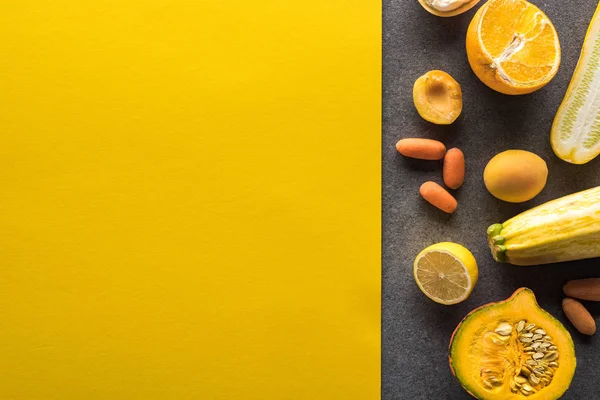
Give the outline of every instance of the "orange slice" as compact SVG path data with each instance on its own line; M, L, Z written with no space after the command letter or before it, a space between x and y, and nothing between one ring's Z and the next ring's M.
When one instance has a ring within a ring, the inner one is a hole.
M557 33L550 19L536 6L524 0L490 0L479 9L470 24L467 33L466 46L469 63L480 80L489 87L501 93L513 95L530 93L546 85L557 73L560 63L560 45Z

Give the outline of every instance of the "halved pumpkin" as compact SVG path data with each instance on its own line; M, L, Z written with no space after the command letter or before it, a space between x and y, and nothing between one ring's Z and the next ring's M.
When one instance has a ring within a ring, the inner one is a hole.
M485 305L469 313L457 327L452 336L449 349L449 361L451 370L465 390L476 398L484 400L500 400L521 399L552 400L560 398L570 385L576 366L576 361L574 345L569 333L561 323L537 304L534 294L530 289L521 288L505 301Z

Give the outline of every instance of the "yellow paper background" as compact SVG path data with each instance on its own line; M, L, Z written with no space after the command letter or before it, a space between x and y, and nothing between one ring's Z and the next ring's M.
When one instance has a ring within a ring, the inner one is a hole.
M306 0L298 2L275 0L22 0L4 3L0 15L0 224L0 400L103 399L375 399L379 397L380 345L380 65L381 3L364 0Z

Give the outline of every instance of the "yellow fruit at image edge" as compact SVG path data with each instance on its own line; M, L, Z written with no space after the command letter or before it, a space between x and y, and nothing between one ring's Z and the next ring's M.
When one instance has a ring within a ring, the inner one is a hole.
M478 278L478 269L476 261L471 252L461 245L450 242L441 242L428 247L421 252L415 259L413 272L415 280L420 290L428 297L435 302L446 305L458 304L468 298L477 282Z
M447 125L452 123L458 118L462 111L462 92L459 84L448 73L438 70L432 70L417 79L414 84L413 89L413 100L416 108L420 116L424 119L430 122L441 125Z
M484 183L489 192L495 197L506 202L519 203L530 200L539 194L546 185L548 173L548 169L545 161L537 155L531 152L522 150L508 150L494 156L487 164L484 171Z
M480 0L419 0L419 2L423 7L426 10L432 14L441 17L450 17L459 15L469 10L479 3Z
M490 0L479 9L470 24L467 32L466 43L467 56L472 69L479 79L489 87L501 93L512 95L527 94L539 89L547 84L557 73L560 63L561 52L557 33L550 19L536 6L524 0Z
M574 73L564 98L555 117L551 133L551 145L556 155L564 161L575 164L584 164L592 160L600 154L600 122L597 118L600 113L600 105L596 100L596 95L600 88L600 76L599 72L600 66L600 4L593 16L584 40L582 52Z
M515 265L524 266L546 264L600 257L600 187L591 189L553 200L524 212L504 222L491 225L487 231L487 238L492 255L496 261Z

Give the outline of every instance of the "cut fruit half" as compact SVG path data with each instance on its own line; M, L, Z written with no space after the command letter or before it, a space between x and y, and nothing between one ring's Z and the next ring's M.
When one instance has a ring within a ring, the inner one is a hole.
M556 155L563 160L575 164L585 164L600 154L600 98L598 94L600 87L600 4L591 20L584 42L581 55L564 98L554 120L551 133L551 145Z
M432 14L441 17L452 17L466 12L478 4L480 0L418 0L425 10L426 10Z
M560 322L538 305L533 292L526 288L520 288L507 300L485 305L474 310L465 317L457 327L452 336L449 351L449 361L451 370L461 384L473 397L483 400L555 400L561 397L570 385L576 368L575 348L570 334Z
M466 44L468 59L473 71L484 84L501 93L514 95L531 93L547 84L557 73L560 63L561 52L557 33L550 19L536 6L524 0L490 0L478 10L468 28Z
M415 106L420 116L424 119L435 124L446 125L453 123L461 114L463 105L462 98L462 92L459 84L448 73L438 70L434 70L428 72L416 80L413 89L413 98Z
M442 242L429 247L422 251L414 261L414 276L417 284L422 292L435 302L446 305L456 304L466 299L472 291L478 279L478 270L476 261L471 252L459 244L447 242Z

